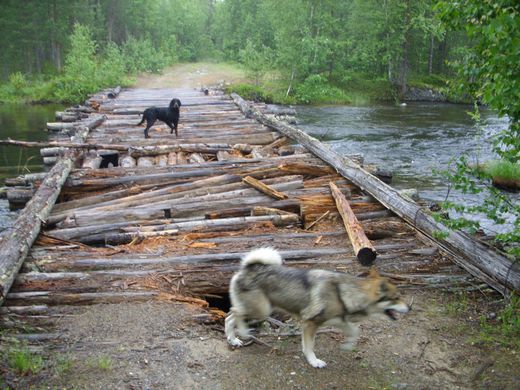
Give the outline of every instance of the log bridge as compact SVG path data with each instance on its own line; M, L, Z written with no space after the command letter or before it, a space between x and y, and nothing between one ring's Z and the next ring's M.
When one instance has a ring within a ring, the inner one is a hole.
M520 288L520 270L508 258L463 233L446 231L425 209L380 180L376 169L364 165L361 156L340 156L324 144L280 120L265 105L248 103L236 95L229 96L215 90L208 94L194 89L117 89L98 93L81 105L57 113L57 122L49 123L50 141L43 146L3 141L24 146L40 146L45 164L53 167L46 173L30 174L7 180L7 195L12 208L24 208L14 226L0 235L0 326L39 329L33 340L45 338L61 316L80 312L85 305L161 299L206 303L226 296L229 280L244 252L259 246L272 246L280 250L289 266L305 268L316 267L363 275L370 264L403 288L477 289L487 285L505 295ZM144 140L143 127L135 126L146 106L166 106L173 96L182 100L178 139L159 121L150 131L151 138ZM435 232L446 232L445 238L439 239ZM369 255L358 261L361 252Z

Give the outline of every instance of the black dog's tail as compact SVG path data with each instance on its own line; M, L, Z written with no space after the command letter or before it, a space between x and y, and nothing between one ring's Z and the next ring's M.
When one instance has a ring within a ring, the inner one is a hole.
M138 114L143 116L142 117L141 121L137 124L135 125L138 126L139 126L144 123L145 119L144 112L142 113Z

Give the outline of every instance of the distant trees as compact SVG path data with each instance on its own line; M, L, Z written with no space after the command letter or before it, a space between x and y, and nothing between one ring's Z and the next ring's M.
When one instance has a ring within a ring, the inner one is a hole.
M460 58L461 49L467 46L469 41L463 34L446 29L433 10L438 0L194 0L27 0L2 0L0 7L0 80L8 80L10 75L20 71L27 78L43 75L47 78L61 73L66 67L66 58L73 48L72 38L75 24L87 27L95 46L95 61L100 62L107 55L121 54L127 72L146 71L157 72L167 64L177 61L191 61L210 58L241 61L256 77L274 69L286 80L286 95L296 94L296 87L312 76L311 85L317 80L342 88L353 78L382 80L396 86L396 91L402 94L411 80L431 76L445 77L452 72L446 61Z

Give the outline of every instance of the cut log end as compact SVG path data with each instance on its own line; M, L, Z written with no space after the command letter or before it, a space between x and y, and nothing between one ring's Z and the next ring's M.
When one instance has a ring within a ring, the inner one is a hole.
M357 256L357 258L361 265L366 266L371 266L375 260L377 256L377 252L371 248L362 248L358 251Z

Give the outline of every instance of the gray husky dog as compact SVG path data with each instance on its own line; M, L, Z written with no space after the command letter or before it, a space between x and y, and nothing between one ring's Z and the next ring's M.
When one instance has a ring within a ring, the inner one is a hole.
M360 279L343 273L324 270L305 270L286 267L282 265L283 261L278 251L272 248L259 248L250 252L242 259L240 269L231 279L229 293L232 306L225 320L225 331L228 343L235 348L244 344L236 335L236 330L242 338L248 338L248 330L245 320L250 319L262 320L268 317L274 309L280 309L292 315L301 321L302 331L302 350L309 364L319 369L326 366L325 362L317 358L314 352L315 335L320 326L333 326L342 330L346 337L343 348L349 350L354 348L359 331L355 324L374 315L383 314L392 319L396 319L395 312L406 313L411 309L400 298L396 287L372 269L368 278Z

